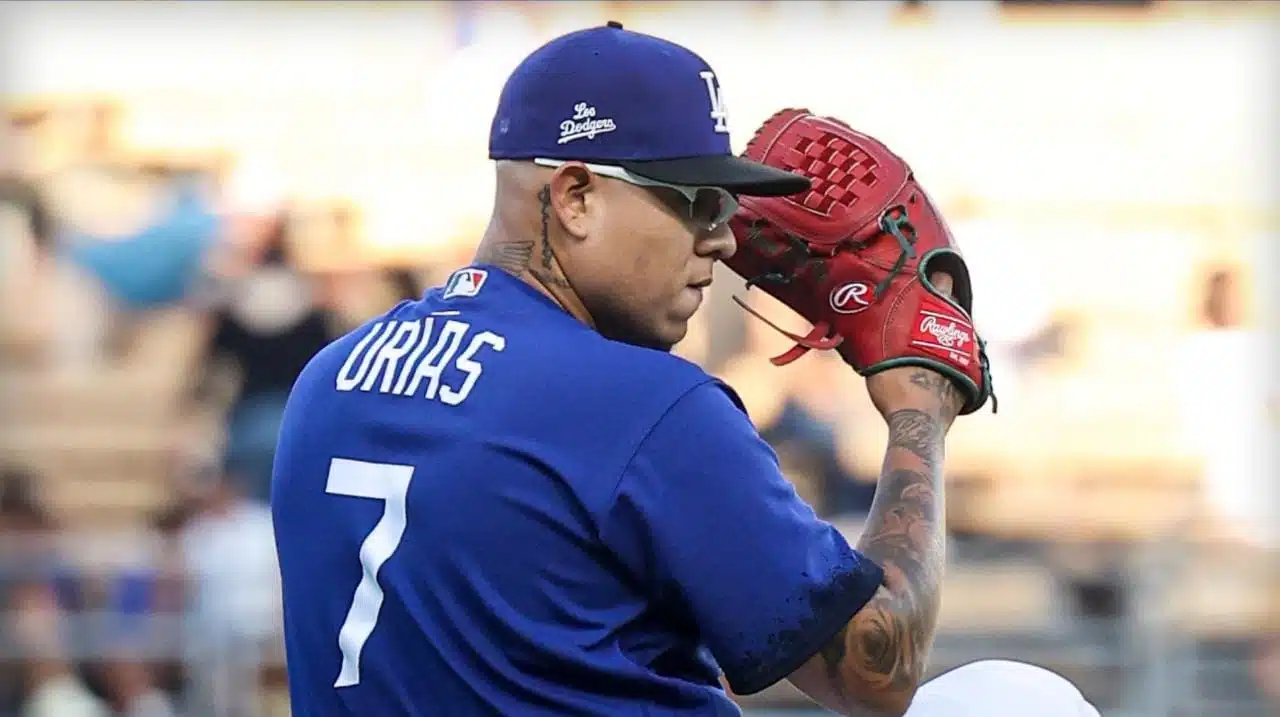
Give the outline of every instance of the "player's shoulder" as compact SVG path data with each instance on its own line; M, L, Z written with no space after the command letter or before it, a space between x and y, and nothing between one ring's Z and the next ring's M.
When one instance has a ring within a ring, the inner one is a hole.
M352 327L331 341L313 356L304 367L294 385L293 392L297 393L311 384L322 383L327 386L333 383L334 377L345 363L350 363L353 356L359 357L364 349L368 349L398 321L417 318L416 300L402 300L391 308Z
M590 364L593 368L584 378L589 382L612 387L614 391L628 397L637 403L658 403L662 413L695 390L698 396L704 395L714 403L723 403L722 394L736 410L743 410L741 401L733 389L699 365L673 353L650 349L613 341L600 337Z
M386 327L392 322L419 318L416 306L419 302L415 300L402 300L384 312L367 319L349 329L332 341L317 354L317 358L335 354L346 357L351 347L376 335L377 331Z
M600 337L595 348L600 360L599 365L607 369L612 368L613 379L642 384L666 384L674 382L692 385L714 380L702 367L674 353L641 347Z

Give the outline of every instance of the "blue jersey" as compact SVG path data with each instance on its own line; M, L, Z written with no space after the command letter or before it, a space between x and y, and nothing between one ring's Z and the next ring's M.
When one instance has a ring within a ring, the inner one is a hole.
M418 301L405 302L323 349L301 373L288 403L276 456L272 505L283 583L287 662L293 713L298 717L429 715L583 716L739 715L718 682L722 672L735 692L751 694L785 677L819 649L872 597L884 575L800 500L730 390L695 365L668 353L612 342L580 323L539 292L497 268L480 265L461 270Z

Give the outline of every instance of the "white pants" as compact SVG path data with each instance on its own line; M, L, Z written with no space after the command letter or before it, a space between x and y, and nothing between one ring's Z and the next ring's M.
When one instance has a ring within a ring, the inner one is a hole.
M967 664L940 675L920 687L905 717L1100 717L1098 710L1087 702L1078 689L1063 677L1039 666L1008 660L984 660Z

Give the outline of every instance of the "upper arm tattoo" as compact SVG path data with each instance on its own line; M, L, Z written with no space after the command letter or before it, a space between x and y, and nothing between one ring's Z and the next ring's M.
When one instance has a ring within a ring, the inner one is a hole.
M820 653L834 693L852 709L858 693L900 693L905 701L921 679L930 649L939 606L939 588L945 560L945 534L942 463L945 426L954 415L946 416L941 412L955 410L956 392L948 379L923 370L912 376L910 381L939 398L940 411L904 409L888 415L889 446L859 550L885 569L885 586Z

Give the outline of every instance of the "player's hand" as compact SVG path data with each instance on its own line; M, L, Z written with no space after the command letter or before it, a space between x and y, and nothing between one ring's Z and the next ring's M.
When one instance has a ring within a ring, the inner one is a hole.
M949 427L964 404L964 396L955 384L941 373L919 366L910 366L881 371L867 378L868 393L876 407L885 418L895 412L907 409L924 411L936 417L945 429ZM936 272L930 275L930 280L941 293L950 297L954 285L952 277L944 272Z

